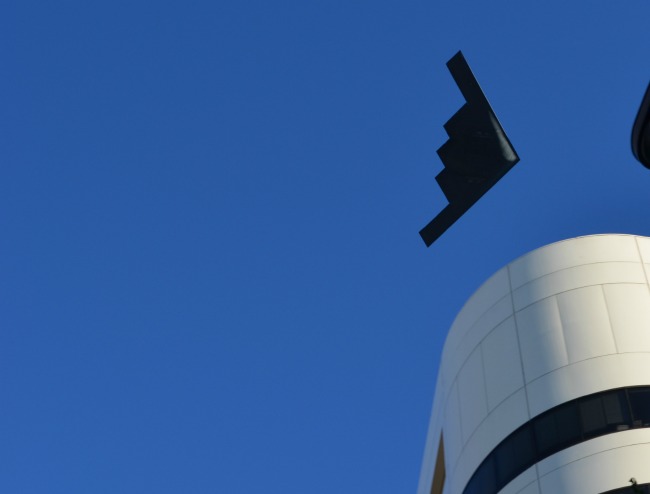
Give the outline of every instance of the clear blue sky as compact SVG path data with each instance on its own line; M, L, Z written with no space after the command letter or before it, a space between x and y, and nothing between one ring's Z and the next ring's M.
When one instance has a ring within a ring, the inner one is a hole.
M447 329L466 298L493 272L519 255L550 242L583 234L615 232L650 235L650 173L632 159L629 142L632 123L650 76L649 4L646 0L570 2L387 0L331 1L58 1L4 0L0 14L0 492L13 494L72 493L310 493L413 493L416 488L440 352ZM463 103L444 63L461 48L521 158L521 162L437 243L427 250L417 233L446 203L433 178L442 168L435 151L446 139L442 125Z

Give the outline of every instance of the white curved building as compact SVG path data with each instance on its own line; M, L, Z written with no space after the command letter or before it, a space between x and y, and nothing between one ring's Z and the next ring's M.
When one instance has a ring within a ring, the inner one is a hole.
M626 235L594 235L554 243L523 256L497 272L469 299L452 324L443 350L419 485L418 494L547 494L650 493L650 451L650 238ZM637 487L629 486L632 476L639 482Z

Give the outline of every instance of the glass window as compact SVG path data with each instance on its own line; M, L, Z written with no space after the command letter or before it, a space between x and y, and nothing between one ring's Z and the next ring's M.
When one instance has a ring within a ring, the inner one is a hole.
M570 445L575 444L581 440L581 432L579 415L577 403L573 402L556 408L554 414L560 439L559 448L554 451L557 451Z
M628 390L630 403L632 409L632 413L635 426L640 426L644 427L650 425L650 388L631 388Z
M582 430L586 437L592 437L596 435L601 431L605 429L607 424L601 398L599 397L591 397L593 398L584 399L579 405L580 415L582 423Z
M463 492L463 494L478 494L495 493L498 489L496 479L494 460L494 453L491 453L481 464L468 483Z
M482 494L489 492L497 492L497 486L494 459L494 455L490 454L476 472L476 478L472 479L477 489L475 493Z
M625 392L624 390L620 390L603 395L603 405L607 422L610 425L616 425L630 422L630 419L627 406Z
M499 488L507 484L512 479L524 470L535 463L536 455L531 428L529 423L509 436L494 452L497 474L497 483Z
M633 424L637 427L650 427L650 387L637 387L614 390L583 397L558 406L538 416L505 438L486 458L473 475L465 489L463 494L494 494L529 467L555 453L561 450L591 438L627 429ZM628 488L624 487L610 492L627 493ZM650 494L649 487L644 483L642 494Z
M533 421L534 425L535 438L539 453L543 458L570 445L579 442L581 438L581 430L577 404L570 403L565 405L558 407L542 415Z
M546 414L534 420L534 429L537 446L541 454L547 454L548 451L553 451L554 445L558 442L557 435L557 430L554 418L551 414Z
M626 404L624 391L619 390L581 399L579 404L584 437L585 439L606 433L622 429L618 426L625 424L629 426L630 422L629 415Z

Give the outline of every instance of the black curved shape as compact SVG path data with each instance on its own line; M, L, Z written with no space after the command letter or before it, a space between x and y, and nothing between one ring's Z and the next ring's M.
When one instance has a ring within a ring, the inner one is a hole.
M632 151L637 160L643 164L646 168L650 168L650 84L646 91L632 129Z
M589 395L561 404L535 417L514 431L496 446L478 467L463 490L463 494L495 494L520 474L538 462L562 450L590 439L635 428L650 427L650 387L639 387L619 388Z

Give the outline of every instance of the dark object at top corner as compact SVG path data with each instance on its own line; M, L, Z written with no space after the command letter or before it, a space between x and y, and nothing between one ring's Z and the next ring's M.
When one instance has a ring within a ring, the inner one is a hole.
M647 168L650 168L650 84L646 91L632 129L632 151L637 160Z
M520 159L511 144L460 50L447 63L447 67L467 102L443 125L450 138L436 151L445 168L435 177L449 203L435 218L419 232L427 247L437 239L513 167Z

